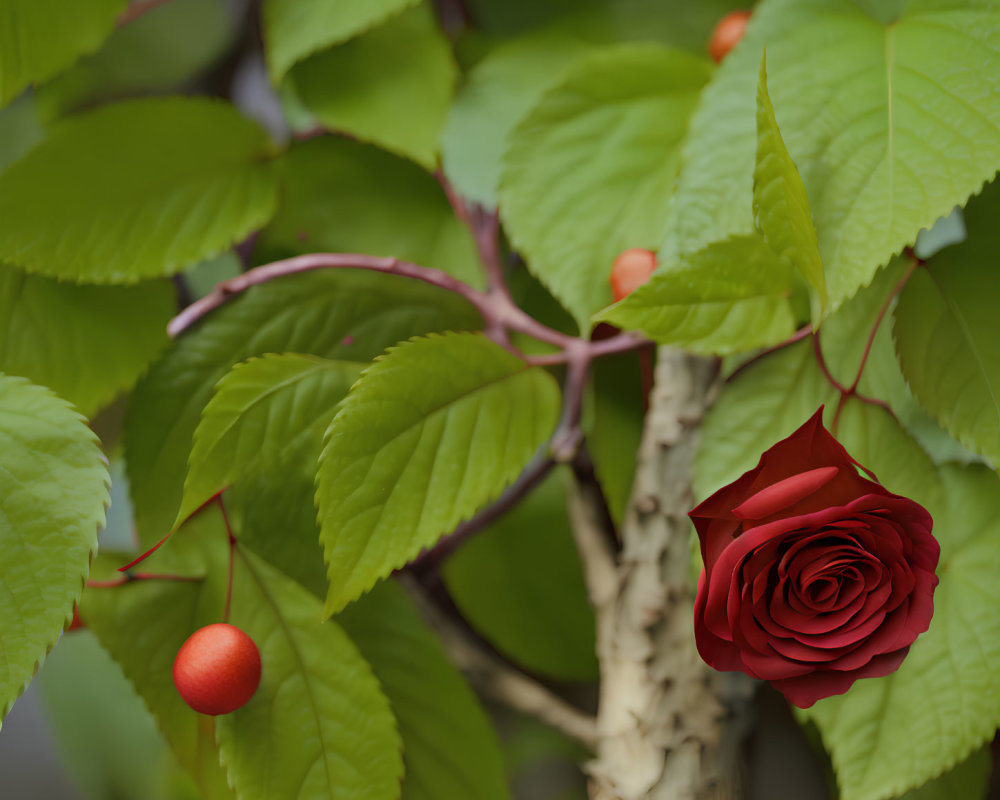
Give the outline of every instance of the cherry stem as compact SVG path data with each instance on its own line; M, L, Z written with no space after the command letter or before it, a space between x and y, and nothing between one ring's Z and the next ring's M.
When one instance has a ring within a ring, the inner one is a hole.
M197 582L204 579L199 576L187 576L172 574L146 573L125 573L118 578L107 580L88 580L86 584L87 588L112 588L139 581L153 580L192 582Z
M124 573L131 569L135 566L142 562L150 556L171 537L172 531L168 533L152 547L137 557L127 564L118 568L118 571Z
M236 547L237 541L232 529L221 493L215 496L215 498L221 511L224 523L227 531L229 552L226 596L222 622L228 622L230 615L233 582L234 564Z
M152 547L124 566L117 569L120 572L125 572L143 561L150 556L162 545L169 539L173 532L173 528L160 540ZM222 496L223 488L213 495L192 512L185 520L185 522L193 517L206 508Z

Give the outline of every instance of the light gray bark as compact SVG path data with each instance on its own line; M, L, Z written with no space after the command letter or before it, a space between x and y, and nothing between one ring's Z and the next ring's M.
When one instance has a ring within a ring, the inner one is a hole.
M752 683L740 674L718 674L704 664L695 649L689 562L689 522L691 469L698 438L698 425L711 399L716 373L713 363L670 349L661 349L630 507L622 531L622 551L615 559L603 543L584 491L580 488L571 500L571 511L596 613L601 682L596 758L587 765L592 800L695 800L742 797L739 769L741 744L748 726Z

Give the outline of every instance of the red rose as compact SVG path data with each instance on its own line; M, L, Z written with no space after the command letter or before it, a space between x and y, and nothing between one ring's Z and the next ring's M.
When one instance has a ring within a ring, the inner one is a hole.
M756 468L714 494L690 513L699 536L705 567L699 579L695 610L695 636L701 657L716 670L740 671L770 682L793 704L805 708L825 697L846 692L857 678L884 676L898 668L915 638L929 627L940 547L932 535L932 518L918 503L889 492L822 427L822 407L800 429L765 452ZM858 466L873 479L859 475Z

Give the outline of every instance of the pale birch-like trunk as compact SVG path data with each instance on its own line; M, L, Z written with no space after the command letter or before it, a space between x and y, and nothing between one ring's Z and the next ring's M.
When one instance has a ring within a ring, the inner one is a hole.
M716 369L712 363L665 347L660 353L631 502L621 534L621 553L593 556L599 546L596 519L588 519L587 502L579 489L570 505L596 612L598 657L602 666L596 756L587 766L592 800L694 800L742 797L740 769L742 740L747 732L752 683L741 674L718 674L701 662L694 642L689 551L692 462L698 439L698 427L715 388Z

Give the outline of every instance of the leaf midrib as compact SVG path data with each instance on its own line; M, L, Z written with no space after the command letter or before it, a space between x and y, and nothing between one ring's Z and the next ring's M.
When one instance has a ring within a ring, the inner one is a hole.
M306 689L309 705L316 722L316 733L321 752L327 786L333 789L335 785L330 767L323 727L323 716L320 711L312 686L312 681L301 652L293 635L285 620L278 603L271 594L265 582L254 567L250 560L240 547L234 547L233 553L239 553L249 573L257 584L265 601L271 608L277 621L283 632L303 676L302 682Z

